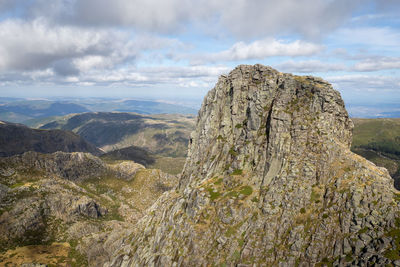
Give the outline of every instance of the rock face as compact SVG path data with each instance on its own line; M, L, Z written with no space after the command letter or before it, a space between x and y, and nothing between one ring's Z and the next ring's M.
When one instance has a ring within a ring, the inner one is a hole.
M104 266L203 266L210 265L249 266L253 264L265 266L312 266L316 264L353 265L396 264L399 258L399 196L387 171L350 152L353 123L349 118L339 93L328 83L318 78L285 74L261 65L243 66L236 67L228 76L221 76L216 86L206 95L198 117L196 129L191 136L187 161L178 186L175 190L164 193L135 227L132 240L122 239L121 246Z

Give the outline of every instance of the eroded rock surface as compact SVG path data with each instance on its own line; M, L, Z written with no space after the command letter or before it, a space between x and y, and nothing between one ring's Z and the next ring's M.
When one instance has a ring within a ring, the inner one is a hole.
M399 196L387 171L356 155L349 150L353 124L349 118L339 93L328 83L318 78L281 73L271 68L259 65L252 66L242 65L233 70L228 76L221 76L215 87L206 96L198 117L196 129L191 136L187 161L177 189L163 194L132 230L131 238L124 237L105 266L202 266L226 264L230 266L297 266L312 266L319 263L346 266L355 265L362 266L373 265L398 264L400 243Z
M24 154L7 158L0 158L0 262L12 266L20 265L22 260L30 260L40 263L74 266L98 266L109 260L112 254L120 245L124 237L130 235L132 226L144 215L144 211L152 205L161 194L177 184L177 177L164 173L159 170L145 169L143 165L128 161L119 161L105 162L91 154L58 152L51 154L44 154L33 152L28 152ZM63 250L67 255L62 257L53 251L58 251L57 241L67 245ZM30 253L45 255L39 259L29 257ZM20 254L25 256L21 259Z

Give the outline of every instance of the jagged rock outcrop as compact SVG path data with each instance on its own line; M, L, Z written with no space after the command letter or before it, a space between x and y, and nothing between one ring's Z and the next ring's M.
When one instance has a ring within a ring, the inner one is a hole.
M9 191L5 202L1 202L0 208L8 207L0 213L0 244L7 246L11 244L35 244L45 242L53 238L57 229L49 222L55 222L72 223L84 218L91 218L96 219L105 216L109 211L100 205L93 199L85 195L85 191L80 188L73 183L68 181L64 181L58 178L52 179L46 179L33 183L25 183Z
M399 217L399 196L387 171L350 152L353 124L349 118L339 93L328 83L318 78L281 73L269 67L259 65L251 66L242 65L236 68L227 76L221 76L216 86L206 96L198 116L196 129L191 136L188 157L179 185L176 189L163 194L133 229L132 238L123 237L120 247L104 266L207 266L224 264L234 266L312 266L318 264L351 265L366 266L392 264L399 265L400 222Z

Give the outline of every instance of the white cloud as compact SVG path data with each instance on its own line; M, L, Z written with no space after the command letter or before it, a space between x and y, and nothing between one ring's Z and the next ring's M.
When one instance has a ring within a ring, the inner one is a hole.
M242 0L150 0L143 1L134 0L34 0L28 12L34 17L46 17L57 22L83 25L124 26L134 27L137 31L150 31L160 33L178 32L183 29L187 29L192 25L196 25L207 31L215 33L223 33L227 31L239 38L263 38L277 34L288 34L293 33L314 38L325 34L338 27L351 17L352 12L365 1L357 0L337 0L333 1L321 0L254 0L250 1Z
M349 74L347 75L329 76L323 78L325 79L333 84L340 89L341 88L345 88L349 90L374 92L379 91L387 91L400 92L400 77L392 76L375 75L355 74Z
M40 71L31 71L0 73L0 83L5 84L33 84L37 85L44 84L58 84L87 85L100 85L104 86L115 85L120 85L132 87L144 87L165 86L177 88L182 87L187 88L200 87L208 89L212 88L217 80L219 75L227 73L231 68L223 66L192 66L172 67L168 66L156 67L143 67L139 68L132 65L122 67L109 69L103 69L91 68L83 75L78 75L62 76L56 75L52 69L48 69Z
M113 52L114 41L121 42L121 37L112 32L87 30L73 27L52 27L42 20L36 20L31 23L27 22L12 20L7 20L0 23L0 53L2 60L0 63L0 70L13 70L45 69L60 61L76 58L89 54L107 55ZM70 62L61 62L66 66Z
M332 39L333 39L343 45L359 45L357 46L364 45L370 47L374 49L382 51L386 49L395 49L397 52L400 42L400 32L396 29L387 26L385 27L368 27L348 28L344 28L337 31Z
M347 66L343 63L329 63L318 60L296 61L290 60L276 65L276 67L280 70L287 72L311 73L316 72L322 72L339 71L343 71L347 69Z
M202 64L206 62L211 63L225 61L239 61L257 59L264 59L268 57L279 56L310 56L319 53L323 48L322 46L312 43L299 40L291 42L285 42L281 40L271 39L266 39L260 40L247 44L242 42L235 43L232 47L224 51L194 56L192 56L191 61L192 64Z
M223 25L239 36L262 36L279 34L298 33L307 37L318 37L327 33L341 25L345 20L350 18L351 14L354 10L362 1L358 0L353 1L339 0L334 1L316 0L268 0L270 1L261 0L249 1L243 0L217 1L220 3L219 10L225 10L221 14L221 20Z
M69 26L51 25L43 19L37 19L30 22L18 20L8 20L0 22L0 66L0 71L27 70L41 70L50 68L60 75L76 75L83 71L88 71L93 68L111 68L127 61L133 62L135 58L140 57L142 52L162 49L170 47L173 48L178 48L183 45L178 41L171 39L147 35L142 35L138 36L132 40L128 34L120 31L101 29L80 28L75 26Z
M379 57L381 58L367 59L362 61L355 64L354 66L354 70L357 71L367 72L368 71L376 71L383 70L396 69L400 69L400 58L396 57Z
M93 71L87 74L83 77L81 77L81 81L85 82L102 83L117 83L128 84L133 86L152 85L164 85L162 84L187 87L202 84L210 88L216 81L219 75L226 73L231 69L224 66L195 66L173 67L166 67L147 67L143 68L129 67L106 71Z

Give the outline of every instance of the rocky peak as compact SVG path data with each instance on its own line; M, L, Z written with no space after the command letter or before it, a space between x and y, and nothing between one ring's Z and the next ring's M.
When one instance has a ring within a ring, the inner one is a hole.
M227 76L221 76L216 86L206 96L198 117L196 129L191 135L188 157L177 190L170 191L162 195L135 227L132 240L127 242L112 258L108 264L112 266L201 266L226 264L230 266L274 266L355 265L366 266L392 264L400 264L400 240L397 235L400 230L398 195L387 172L349 151L353 125L349 118L339 93L328 83L318 78L281 73L269 67L240 65Z
M189 149L188 161L185 167L181 184L181 189L196 177L210 178L217 173L223 173L230 174L236 172L254 173L252 183L258 186L267 184L271 177L275 176L291 156L298 157L312 153L322 158L326 152L324 144L337 145L349 149L351 142L353 125L349 117L339 93L327 82L321 79L310 76L297 76L278 72L272 68L260 65L251 66L247 65L239 65L227 76L221 76L216 86L207 95L199 112L196 129L192 134ZM318 144L324 147L316 147L309 144Z

